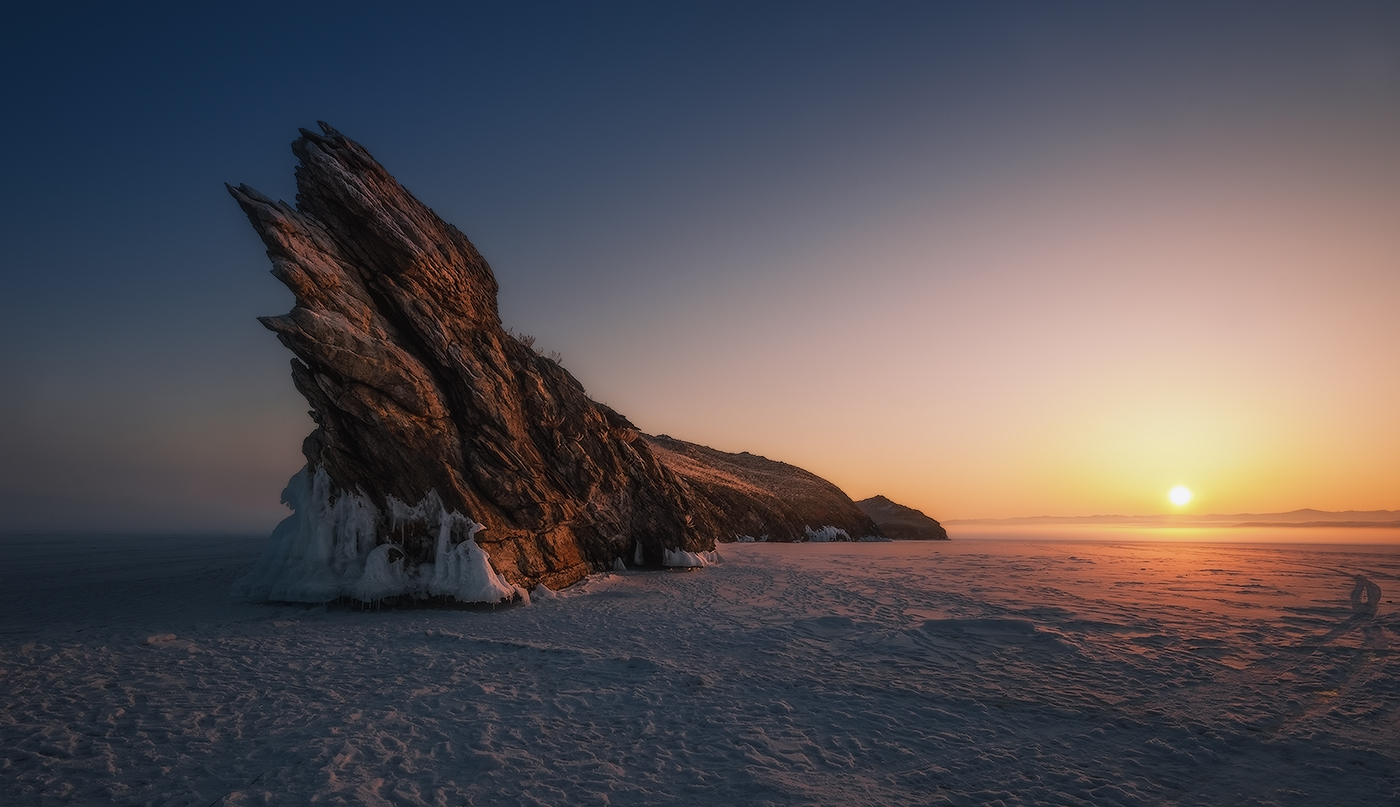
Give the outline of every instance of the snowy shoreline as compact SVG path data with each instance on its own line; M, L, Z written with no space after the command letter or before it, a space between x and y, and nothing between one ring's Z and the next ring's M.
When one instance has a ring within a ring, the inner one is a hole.
M554 599L498 610L388 611L239 603L227 593L261 553L266 537L0 536L0 679L7 708L0 723L2 803L301 804L313 799L374 804L705 804L915 803L1100 804L1390 803L1400 794L1400 636L1400 546L1320 547L966 540L934 543L725 545L724 563L687 575L639 572L597 575ZM1369 604L1359 578L1381 593Z

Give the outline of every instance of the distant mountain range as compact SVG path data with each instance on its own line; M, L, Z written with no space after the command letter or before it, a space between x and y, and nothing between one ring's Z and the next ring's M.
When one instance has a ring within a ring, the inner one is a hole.
M1400 510L1348 511L1333 512L1310 509L1301 509L1283 513L1257 514L1169 514L1132 516L1120 515L1064 516L1042 516L999 519L944 519L944 525L1103 525L1227 527L1344 527L1400 528Z

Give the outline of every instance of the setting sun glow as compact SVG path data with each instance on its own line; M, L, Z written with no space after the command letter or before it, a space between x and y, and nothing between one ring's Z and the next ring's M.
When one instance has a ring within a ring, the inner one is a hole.
M1184 486L1175 486L1169 493L1169 499L1175 506L1180 507L1190 502L1193 496L1192 492Z

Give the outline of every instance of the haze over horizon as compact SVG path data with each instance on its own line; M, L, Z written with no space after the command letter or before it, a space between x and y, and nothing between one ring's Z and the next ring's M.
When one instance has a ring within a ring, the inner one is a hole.
M1280 513L1185 513L1181 512L1146 514L1111 514L1107 513L1051 516L1047 515L996 518L946 519L947 524L1052 521L1070 523L1084 523L1122 519L1147 522L1180 523L1204 522L1211 519L1236 520L1242 523L1262 522L1268 519L1277 519L1279 523L1297 524L1326 522L1330 523L1369 524L1387 525L1392 522L1400 522L1400 510L1336 511L1320 511L1309 507Z
M254 319L292 306L223 182L243 183L290 202L295 130L324 119L364 146L413 193L473 240L497 273L505 325L536 336L591 393L648 432L778 459L823 475L858 500L879 493L942 520L1050 515L1389 510L1400 508L1400 316L1400 9L1392 4L786 4L446 5L413 12L352 5L20 9L1 36L7 82L0 314L0 530L268 529L287 512L277 499L313 426L288 376L289 353ZM1179 510L1166 497L1176 484L1196 494Z

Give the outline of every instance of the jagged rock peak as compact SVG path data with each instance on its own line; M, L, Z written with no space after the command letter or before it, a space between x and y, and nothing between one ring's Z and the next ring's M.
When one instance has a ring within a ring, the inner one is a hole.
M499 574L513 585L563 587L624 557L658 565L668 550L711 551L720 528L684 482L657 460L650 445L625 417L589 399L571 374L506 333L499 319L495 273L467 238L410 194L364 148L322 122L320 134L304 130L291 148L298 158L296 206L271 199L244 185L228 188L264 241L275 275L294 293L296 304L288 314L260 318L295 356L292 381L310 404L317 427L302 445L311 472L325 473L330 498L349 496L365 501L372 525L354 530L354 542L396 546L390 557L410 571L441 556L438 525L458 522L444 518L417 526L389 523L391 505L437 497L444 513L458 512L482 527L474 536ZM465 533L451 536L453 544L471 540Z

